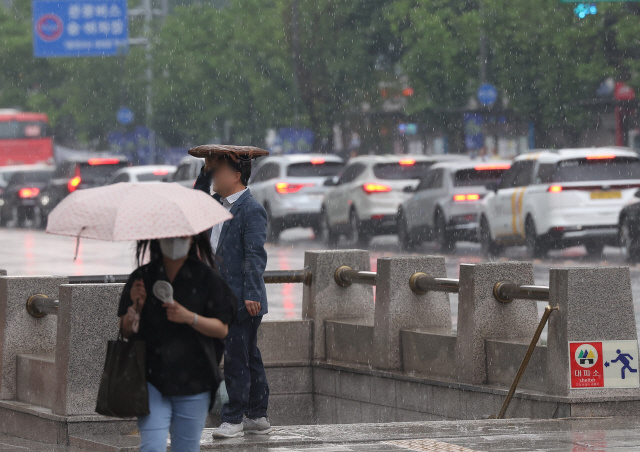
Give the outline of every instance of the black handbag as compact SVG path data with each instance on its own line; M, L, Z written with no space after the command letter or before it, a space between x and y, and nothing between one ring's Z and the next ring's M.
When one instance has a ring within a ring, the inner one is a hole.
M125 341L122 335L122 329L120 329L117 340L108 342L105 364L98 393L96 412L102 415L121 418L130 417L144 416L149 414L148 391L146 377L145 355L146 351L144 342L136 339L134 335L130 340Z

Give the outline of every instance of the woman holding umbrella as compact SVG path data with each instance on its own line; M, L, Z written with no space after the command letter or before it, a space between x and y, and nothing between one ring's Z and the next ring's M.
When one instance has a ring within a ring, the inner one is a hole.
M141 439L140 452L158 452L166 450L168 436L170 432L172 450L183 452L199 451L201 436L213 397L221 380L218 368L223 351L223 341L228 332L228 326L235 318L236 299L229 287L212 267L214 262L208 238L205 233L193 237L171 238L138 242L137 257L139 264L148 249L151 260L133 272L124 288L118 312L120 317L124 336L129 337L136 333L146 344L147 383L149 394L149 415L137 418ZM168 303L160 300L152 293L155 281L168 281L173 286L173 301Z
M118 310L122 332L125 337L143 341L149 414L138 417L142 452L165 452L170 434L172 450L180 452L200 451L200 440L208 412L220 381L219 365L223 352L223 341L236 315L237 299L216 269L207 229L233 216L207 194L173 184L116 184L111 186L76 191L63 200L49 216L48 233L114 241L137 240L137 269L130 275L123 291ZM148 255L149 263L142 263ZM164 292L156 289L164 285Z

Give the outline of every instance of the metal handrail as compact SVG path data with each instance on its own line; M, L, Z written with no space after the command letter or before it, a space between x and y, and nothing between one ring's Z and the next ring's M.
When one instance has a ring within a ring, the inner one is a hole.
M312 281L312 273L309 267L297 270L273 270L265 271L263 275L264 282L267 284L292 283L302 283L306 285L310 285ZM57 315L59 301L48 297L42 294L37 294L30 297L27 301L26 308L29 314L37 318L41 318L48 314ZM129 275L87 275L85 276L69 276L68 280L70 284L91 284L114 283L124 283L128 281Z
M334 274L335 283L342 287L348 287L352 284L362 284L375 286L376 284L377 273L369 271L360 271L354 270L348 266L344 265L337 268Z
M430 291L444 292L449 293L459 293L459 279L449 278L438 278L432 277L422 272L416 272L410 277L409 284L412 291L417 294L425 294Z
M499 281L494 285L493 294L496 300L507 304L515 299L525 299L541 301L549 301L549 286L523 285L519 285L509 281ZM433 277L423 272L416 272L409 278L409 286L414 293L422 295L431 291L436 292L455 293L459 293L459 279L453 278L443 278ZM357 271L348 266L344 265L337 268L334 274L334 279L337 284L342 287L348 287L353 284L377 285L377 273L369 271Z
M523 285L518 285L509 281L502 281L495 284L493 290L494 296L499 302L508 303L516 299L525 299L543 301L549 301L549 286Z
M264 272L263 279L266 284L289 283L302 283L310 286L312 278L311 270L308 266L302 269L290 270L268 270ZM117 275L94 275L72 276L68 277L69 284L91 284L114 283L125 283L129 280L129 275L123 274Z
M43 294L36 294L28 298L26 305L27 312L34 317L39 318L43 317L49 314L58 315L58 306L59 302L57 299L53 299Z

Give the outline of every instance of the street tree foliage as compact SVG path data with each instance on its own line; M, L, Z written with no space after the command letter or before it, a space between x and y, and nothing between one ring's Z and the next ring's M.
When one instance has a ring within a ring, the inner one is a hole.
M213 3L189 1L176 4L164 20L158 19L153 28L152 65L154 80L151 91L153 114L149 119L164 144L180 146L220 139L241 144L263 144L266 129L299 125L315 131L317 147L332 149L332 126L360 113L364 103L374 112L381 107L381 84L405 78L415 92L406 102L405 112L411 114L464 107L475 94L480 82L480 39L485 35L487 81L497 86L503 101L523 118L534 122L543 142L547 131L559 127L575 131L589 124L581 100L590 99L607 76L639 88L640 58L638 8L635 4L598 4L598 14L580 20L571 12L574 5L545 0L533 3L523 0L226 0ZM32 55L30 1L16 0L10 8L0 8L0 107L42 111L49 113L58 142L105 148L108 131L124 129L116 123L116 110L123 104L134 110L137 125L146 124L146 62L144 48L132 47L127 55L99 58L36 59ZM134 36L141 31L141 24L133 18L129 28Z

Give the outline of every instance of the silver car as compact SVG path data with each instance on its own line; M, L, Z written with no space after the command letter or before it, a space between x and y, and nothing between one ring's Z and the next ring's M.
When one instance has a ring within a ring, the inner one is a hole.
M252 195L265 207L268 217L268 240L277 240L283 229L295 227L312 227L317 238L321 236L322 228L320 215L324 196L330 187L324 185L327 180L332 178L340 173L344 165L342 159L334 155L316 154L291 154L293 155L273 156L265 157L250 179L249 184Z
M204 159L190 156L186 156L181 161L177 169L173 175L172 181L184 186L191 189L195 183L196 179L200 173L201 169L204 165Z
M461 240L476 241L478 222L482 198L488 193L486 184L499 181L504 171L510 168L510 162L502 161L488 162L467 161L440 163L432 166L416 187L408 187L404 190L414 195L400 204L397 215L397 227L399 240L403 249L410 249L425 240L435 240L442 252L454 250L456 241Z

